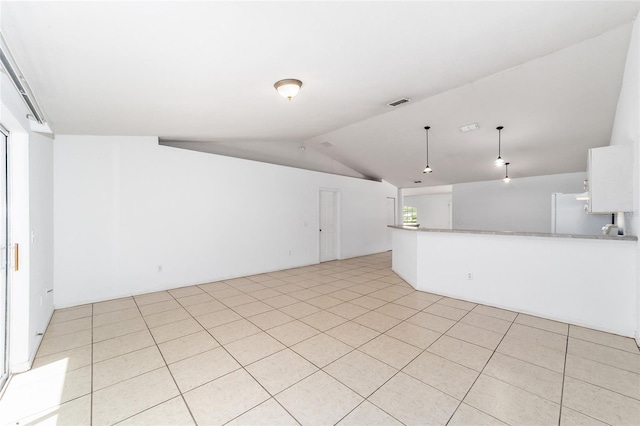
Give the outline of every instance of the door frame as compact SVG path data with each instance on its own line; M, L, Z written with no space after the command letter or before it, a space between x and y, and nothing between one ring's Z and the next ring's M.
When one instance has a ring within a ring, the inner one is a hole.
M10 271L11 263L9 258L11 250L10 244L11 240L10 231L10 175L9 171L10 157L10 131L0 123L0 134L5 137L5 158L0 160L5 162L4 173L5 171L5 200L3 201L0 196L0 202L5 202L5 223L0 225L5 227L6 236L4 256L6 256L5 261L5 305L4 318L0 318L5 323L4 340L2 350L4 350L4 364L3 369L5 374L0 373L0 392L2 391L11 374L10 352L11 333L11 329L9 321L11 309L11 294L10 287L11 275Z
M318 263L324 262L321 259L321 243L319 230L321 225L320 220L321 220L320 213L321 193L322 191L331 192L334 194L334 212L336 220L336 260L342 259L342 254L341 209L341 190L332 188L319 187L317 194L317 206L316 210L318 214L317 227L318 231L316 235L317 239L316 246L318 251L317 253Z

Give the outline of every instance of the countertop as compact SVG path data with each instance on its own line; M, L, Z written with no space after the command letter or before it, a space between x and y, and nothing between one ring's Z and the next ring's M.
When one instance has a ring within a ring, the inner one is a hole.
M601 235L589 235L567 234L537 233L539 232L522 232L500 231L469 230L451 229L439 229L421 228L402 226L396 226L388 225L388 227L396 229L420 232L456 233L495 235L518 236L547 237L556 238L592 239L603 240L632 241L637 241L639 237L635 236Z

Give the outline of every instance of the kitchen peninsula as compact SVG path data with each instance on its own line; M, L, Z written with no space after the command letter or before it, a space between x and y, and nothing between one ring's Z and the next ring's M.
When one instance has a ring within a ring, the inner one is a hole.
M637 237L631 236L580 235L414 228L390 225L392 229L393 271L418 290L425 291L502 308L627 336L634 336L637 321L636 246Z

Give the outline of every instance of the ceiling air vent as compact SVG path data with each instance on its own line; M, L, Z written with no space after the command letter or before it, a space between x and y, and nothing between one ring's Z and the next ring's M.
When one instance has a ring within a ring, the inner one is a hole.
M407 98L402 98L395 101L388 103L387 105L392 107L396 107L403 104L410 102L411 100Z

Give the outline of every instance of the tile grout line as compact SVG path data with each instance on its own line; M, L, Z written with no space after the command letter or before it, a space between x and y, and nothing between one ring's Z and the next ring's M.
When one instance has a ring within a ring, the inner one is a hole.
M165 358L161 351L156 339L151 332L151 330L140 309L140 306L133 296L133 300L140 314L155 345L156 349L160 355L164 363L164 366L158 368L134 377L138 377L152 371L156 371L165 368L169 374L173 381L175 386L193 421L197 425L195 418L184 398L184 396L173 375L173 374L169 368ZM172 397L170 398L136 413L126 418L119 421L118 423L131 418L140 414L146 412L177 397ZM173 297L170 293L168 294Z
M237 416L231 419L224 423L224 424L228 423L250 411L259 406L270 399L274 399L289 415L297 421L293 415L284 407L277 400L264 386L264 385L257 380L246 368L246 366L242 364L239 360L235 358L221 342L212 335L210 331L201 324L191 313L187 311L191 318L195 320L204 330L208 334L218 343L219 347L223 349L240 367L240 368L231 371L221 376L195 387L188 391L193 391L193 390L201 387L213 382L214 381L233 373L237 371L242 370L252 378L269 396L268 400L262 401L258 404L249 408L245 411L241 413ZM195 424L198 425L193 415L189 406L184 398L184 395L181 390L178 386L176 381L176 385L191 415L193 419ZM252 363L246 365L250 365L276 353L284 351L287 347L281 350L255 361ZM223 304L225 304L222 301L209 294L212 297L216 300ZM175 383L175 379L170 369L169 370ZM200 355L201 354L197 354L192 356L193 357ZM261 330L262 333L266 331ZM205 290L199 289L201 290L206 292ZM244 316L243 319L247 319ZM188 357L187 359L192 357ZM253 302L248 302L251 303ZM237 339L240 340L242 339ZM163 358L164 360L164 355ZM302 380L305 378L301 379Z
M393 418L399 421L402 423L401 421L389 413L388 413L382 408L377 405L373 402L368 399L387 383L401 372L406 375L418 381L435 390L453 398L458 399L456 398L431 385L431 384L426 383L421 380L414 377L409 374L404 372L403 370L416 359L420 356L425 353L432 353L428 352L428 348L432 346L434 344L444 336L447 331L451 329L454 325L461 321L465 316L473 310L473 308L470 310L466 312L468 313L458 320L446 330L444 332L440 333L440 336L424 349L421 350L421 352L408 362L402 369L398 369L398 371L391 377L370 394L365 400L379 409L388 414ZM445 298L444 296L441 298L415 313L411 316L401 322L399 325L403 322L405 322L410 318L416 315L421 312L425 312L424 309L426 309L431 306L437 303L441 300ZM451 417L453 417L453 416L459 407L462 403L463 398L458 405L458 407L452 412ZM482 372L478 373L478 377L479 377L481 373ZM449 318L443 317L441 317L447 319L451 320ZM447 359L448 361L456 363L454 361L451 361ZM473 388L473 383L469 389L470 390L472 386ZM384 363L384 361L378 360L379 361ZM430 330L431 331L437 332L438 331ZM473 344L474 343L466 342L467 343ZM461 364L455 363L459 365L463 365ZM397 325L393 327L391 328L393 328L397 326ZM439 355L433 354L434 355L438 356ZM469 367L463 366L464 367L468 368ZM452 336L448 336L446 337L450 337ZM387 333L385 332L386 333L381 333L383 334ZM436 314L431 314L434 315ZM412 324L414 323L409 323ZM458 340L460 339L455 339ZM373 358L376 359L378 358Z
M93 304L91 304L91 361L91 365L90 372L91 376L90 397L90 406L89 421L90 425L93 425L93 413L94 391L93 383L94 363L94 351L93 332L94 310Z
M402 321L398 324L392 327L386 331L381 333L382 332L380 332L376 330L373 330L381 334L386 334L386 332L393 328L398 326L399 325L403 322L405 322L408 320L400 320ZM261 360L257 360L253 362L252 363L252 364L258 362L263 359L269 356L273 355L276 353L280 352L285 349L282 349L281 351L278 351L274 353L274 354L268 355L267 356L260 359ZM353 350L344 355L339 358L338 359L339 359L345 356L349 353L353 352L356 348L357 349L357 347L355 348L351 349ZM411 316L406 319L413 317L413 316L418 314L419 313L424 311L418 311ZM332 329L340 326L341 325L343 324L341 324L339 325L334 327L331 327L333 328L326 330L328 331ZM416 356L416 357L420 355L421 354L427 350L425 349L423 350L422 351L422 352ZM345 384L339 381L340 380L334 377L334 379L338 380L340 383L346 386ZM295 383L289 386L290 387L294 385L299 382L299 381ZM286 346L285 348L290 348L288 349L292 348L290 346ZM320 331L321 334L327 334L324 332ZM468 311L467 310L467 314L473 310L473 307L472 310ZM446 333L446 331L443 333L442 333L440 337ZM434 302L430 305L429 306L430 306L438 302ZM318 369L324 371L323 369L324 367ZM393 302L389 302L386 304L382 306L384 306L388 304L388 303L392 303ZM359 346L359 347L364 345L365 344L367 343L363 343L363 344ZM222 376L219 377L222 377L226 375L231 373L228 373ZM457 321L459 322L463 319L461 318L461 319ZM426 383L424 383L430 386L431 388L432 386ZM243 317L243 319L248 319L245 317ZM264 332L266 332L266 330L261 330ZM427 307L423 308L426 309L428 307L427 305ZM296 344L299 343L301 342L296 342ZM300 381L305 379L303 377L303 379L300 380ZM311 336L313 337L317 336L316 334L315 336ZM305 340L307 340L311 338L311 337L307 339ZM466 342L472 344L474 343ZM337 359L335 360L333 362L337 361ZM305 378L308 377L310 376L306 376ZM225 345L221 345L219 346L223 346ZM197 387L203 386L201 385ZM348 386L346 387L350 389ZM207 329L204 330L208 331ZM432 342L435 343L435 342L436 341ZM393 367L394 369L396 368L394 367ZM162 302L157 302L160 303ZM385 315L387 314L382 314ZM439 338L436 340L437 341ZM236 371L238 370L233 370ZM316 373L311 373L314 374ZM271 395L270 392L269 394ZM251 407L254 408L256 407ZM400 304L399 306L401 306ZM326 310L325 308L324 310ZM371 340L373 340L372 338ZM457 338L456 340L458 340ZM406 343L405 341L404 343ZM375 357L374 359L376 359ZM378 361L380 361L379 359ZM250 365L249 363L248 365ZM243 366L242 368L244 368ZM214 380L216 380L215 378ZM209 383L208 381L207 383ZM436 387L435 389L437 389ZM215 340L215 337L214 338ZM395 377L395 374L394 375ZM284 389L283 390L284 392Z
M285 391L286 390L312 375L318 373L316 372L321 371L328 375L353 392L358 395L361 396L356 392L348 386L340 381L340 380L324 370L326 366L322 367L320 367L316 365L311 362L311 364L315 366L318 370L291 384L287 387L279 392L278 393L278 394ZM338 358L327 365L329 365L344 357L358 349L360 347L383 334L386 334L386 332L395 327L407 321L405 320L407 319L399 321L401 322L391 327L384 332L381 332L377 330L371 329L374 331L378 333L379 333L379 335L362 344L357 347L351 347L351 351L348 352ZM295 345L296 345L319 335L320 334L324 334L328 336L329 337L333 337L331 336L326 334L326 331L336 328L352 320L346 319L345 317L346 321L342 323L324 331L319 330L314 327L310 326L320 332L317 334L294 344ZM284 351L285 349L289 349L291 350L299 356L300 356L308 362L310 361L305 359L306 358L297 352L291 347L294 345L290 346L285 345L285 348L272 354L266 356L247 365L251 365L277 353ZM375 298L382 301L386 302L386 303L374 309L364 308L366 309L370 312L375 311L375 310L393 303L393 301L388 301L381 299L379 299L374 296L370 296L367 294L365 295L361 295L360 297L368 296L369 297ZM371 395L374 393L381 387L398 374L401 370L402 369L396 369L395 367L391 366L390 367L398 371L392 376L375 390L371 393ZM411 360L407 363L407 365L424 352L427 350L425 349L420 348L416 347L422 351L418 354ZM408 293L403 295L393 300L397 300L410 294L412 294L418 291L414 290L412 293ZM348 413L345 416L347 415L365 401L368 401L368 397L362 399L364 400ZM248 374L257 382L264 388L260 382L249 372L247 371ZM433 302L424 308L422 309L426 309L427 307L432 305L436 303L440 300L444 298L442 297L437 301ZM271 395L271 393L265 389L266 392L274 399L279 403L275 397L275 395ZM423 311L421 310L416 310L418 311L406 319L410 318L419 313ZM374 359L387 365L389 365L389 364L374 357L371 357ZM393 418L396 418L379 407L375 406L378 408L389 415ZM330 312L325 308L320 308L320 312L325 311ZM414 309L409 307L401 305L396 305L398 306L405 307L403 308ZM415 346L408 343L398 339L400 342L408 344L412 346ZM295 418L285 407L285 411L287 411L295 420ZM384 289L397 284L390 284L390 285L383 288ZM305 303L307 301L298 299L299 301L298 303L302 302ZM240 315L245 319L249 321L251 321L246 317L245 317L238 313ZM364 283L357 283L354 285L364 285ZM240 291L250 296L250 294L246 293L241 290L237 289ZM301 318L305 318L306 316L302 317L294 320L300 320ZM225 303L221 300L217 299L219 301L224 304ZM338 304L339 305L343 303L347 303L344 300L343 302ZM266 332L268 334L267 330L262 330L262 332ZM246 411L249 411L256 407L253 407ZM322 294L325 295L329 295L332 293L325 293L327 294ZM245 365L241 367L246 370ZM380 312L378 312L380 314L385 315L387 315ZM276 308L275 308L272 310L280 310ZM398 319L399 318L391 317L390 318ZM366 314L367 313L360 315L361 316ZM306 315L309 316L314 314L309 314L311 315ZM433 386L426 384L431 387ZM365 325L359 324L360 325L364 326ZM252 302L247 302L250 303L254 303ZM339 291L341 290L337 290L335 291ZM319 297L321 296L317 296L315 297ZM387 337L391 337L393 336L389 336ZM211 296L214 297L215 299L215 296ZM354 319L357 318L356 316ZM204 329L207 330L208 332L208 329ZM370 400L369 403L371 403ZM240 414L241 415L245 413ZM323 284L318 284L321 285ZM240 306L242 305L237 305ZM336 306L338 305L333 305ZM434 330L429 330L432 331ZM237 339L240 340L242 339ZM220 345L223 346L225 345ZM349 346L351 345L346 345ZM367 355L366 353L364 354ZM229 374L231 373L226 373ZM216 380L218 379L213 379ZM211 382L206 382L209 383Z
M398 419L390 413L389 413L381 407L380 407L373 402L368 399L395 377L401 372L406 375L425 384L426 385L440 392L445 393L440 390L427 383L425 383L418 379L414 378L414 377L403 372L404 368L410 364L421 355L426 352L428 348L439 340L445 333L441 333L440 336L424 349L414 346L422 351L414 357L400 369L394 368L396 367L391 366L385 362L363 352L366 355L370 356L374 359L387 365L396 370L397 370L390 378L385 381L373 391L366 397L364 397L363 401L342 417L338 422L338 423L348 416L352 412L366 401L367 402L401 423L404 424L403 422ZM380 333L380 335L386 334L386 332L392 329L405 322L410 318L416 315L421 312L424 312L424 309L438 302L442 298L437 301L432 303L426 307L420 310L404 320L401 320L401 322L384 332ZM337 380L342 384L350 389L354 392L359 395L356 391L350 388L350 387L343 383L338 379L334 377ZM376 336L376 337L361 345L358 348L364 345L380 336ZM396 339L404 343L407 343L398 339ZM393 303L392 301L387 303ZM452 325L449 329L454 326ZM401 304L397 306L402 306ZM405 307L411 309L413 308ZM433 331L432 329L428 331ZM387 337L392 337L391 335Z
M447 426L453 418L460 407L464 402L464 401L475 385L477 381L482 375L484 370L491 360L496 352L498 347L502 342L511 328L514 323L517 316L511 321L511 324L504 334L500 341L492 352L490 356L485 363L482 369L477 376L465 394L460 400L459 404L453 412L450 417L446 423ZM499 419L490 414L483 411L478 408L471 406L482 413L503 422ZM462 320L465 317L462 317L458 322Z
M165 357L160 348L155 337L151 331L137 302L134 297L134 302L138 308L140 314L147 325L148 331L156 346L156 349L162 358L166 368L173 381L175 386L179 393L181 399L187 409L188 413L196 426L197 424L195 417L193 414L191 409L187 403L183 393L178 384L167 362ZM177 299L173 295L167 291L168 294L184 309ZM156 405L157 406L166 402L172 399L173 398ZM138 413L134 415L138 415Z
M317 370L310 374L291 384L285 388L279 391L278 394L279 394L294 386L309 377L321 371L333 378L334 377L324 371L324 367L320 367L316 365L308 360L303 356L294 350L291 345L287 345L285 344L283 349L272 354L266 356L247 365L251 365L261 361L262 360L276 354L284 351L288 349L299 356L307 362L314 366ZM246 366L242 366L242 364L240 364L245 371L266 391L269 396L270 394L270 399L274 399L278 405L284 409L295 421L301 424L296 417L279 402L275 396L275 395L270 393L246 368ZM306 325L320 332L317 334L301 341L295 343L294 345L301 343L319 335L320 334L327 334L323 331L319 330L314 327L308 324ZM252 407L238 416L237 415L234 419L239 417L249 411L256 407ZM298 321L302 318L306 317L306 316L299 318L294 318L294 320L288 322L280 325L283 325L294 321ZM344 386L353 391L353 390L335 378L333 379L336 380ZM266 330L261 329L261 332L265 333L273 338ZM342 355L345 356L350 353L357 349L353 348L346 354ZM251 322L248 318L243 316L244 315L237 313L245 319ZM298 303L302 302L306 303L305 301L297 299L300 301ZM320 308L320 312L327 310ZM275 310L279 310L280 309L271 307ZM277 339L281 344L284 344ZM260 404L258 406L265 402L264 401ZM330 329L335 328L334 326ZM309 316L314 314L310 314ZM325 330L327 331L331 329ZM330 337L332 336L326 335ZM232 421L233 419L229 420ZM316 296L319 297L321 296ZM271 327L274 328L276 327Z
M640 347L637 352L633 352L622 349L602 343L584 339L582 338L571 336L568 333L567 337L573 339L578 340L606 348L633 355L640 356ZM625 337L626 336L614 335L622 338L635 340L633 338ZM613 334L605 332L593 329L596 331L604 333ZM571 324L568 325L571 326Z
M326 332L343 324L350 321L350 320L346 319L348 320L344 322L331 328L324 331L318 329L308 324L307 325L316 330L319 331L319 334L314 335L295 343L292 345L286 345L285 343L285 348L272 354L266 356L247 365L251 365L261 361L262 360L278 353L282 352L287 349L291 350L293 352L299 356L307 362L314 366L317 370L310 374L291 384L285 388L279 391L278 394L279 394L294 386L309 377L321 371L331 377L339 383L344 386L351 391L360 396L360 395L348 386L340 381L340 380L334 377L323 369L327 366L325 365L324 367L320 367L307 359L296 351L291 347L315 337L316 337L321 334L323 334L331 338L333 338L333 337L327 334L326 333ZM275 395L272 395L247 369L246 371L246 366L242 366L242 364L240 364L245 371L262 387L270 396L272 398L297 422L299 423L298 419L281 404L280 403L275 397ZM329 365L336 361L357 350L357 348L353 347L352 346L350 351L344 354L335 360L326 365ZM363 397L363 401L359 404L352 410L344 416L346 416L352 411L360 405L367 399ZM237 418L256 407L252 407L246 411L235 418ZM328 312L329 311L325 308L318 308L321 310L317 312L316 313L324 311ZM299 318L295 319L293 319L298 321L302 318L304 318L314 314L312 314ZM261 331L266 333L270 335L267 331L268 330L261 330ZM301 299L298 303L302 302L306 303L306 301L302 300ZM243 319L246 319L250 321L248 318L243 316ZM265 402L263 401L262 403L257 405L260 405ZM274 310L280 310L274 308ZM367 343L363 343L363 345L365 344ZM399 370L395 373L399 372ZM396 417L390 416L394 418ZM233 419L229 420L232 421ZM342 419L338 420L341 421ZM323 284L318 284L321 285ZM361 284L356 284L359 285ZM243 290L238 290L241 291ZM336 290L339 291L341 290ZM329 294L331 293L326 293ZM321 296L316 296L319 297ZM292 322L294 321L289 321ZM285 324L280 324L283 325ZM274 328L276 327L271 327ZM383 334L385 333L380 333ZM284 342L279 342L282 343ZM349 346L351 345L346 345Z
M566 343L565 350L565 354L563 367L562 380L561 392L560 401L560 408L558 418L558 426L560 426L562 417L563 402L566 371L566 367L568 354L569 336L569 332L570 330L568 328L567 333Z

